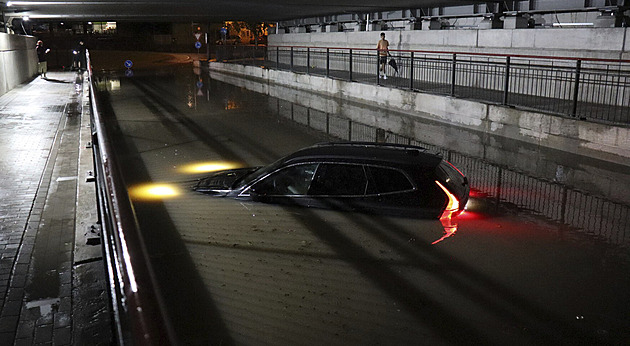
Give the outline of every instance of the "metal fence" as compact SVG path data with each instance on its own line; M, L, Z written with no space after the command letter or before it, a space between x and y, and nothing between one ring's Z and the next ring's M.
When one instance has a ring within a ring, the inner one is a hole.
M463 154L369 125L276 98L270 98L270 106L280 120L286 119L323 133L331 138L344 140L382 142L422 146L440 154L459 168L470 178L471 188L487 199L494 202L498 207L508 205L520 208L566 226L567 231L572 231L591 237L595 237L611 244L627 246L630 242L630 205L592 194L548 179L533 176L515 169Z
M394 61L396 68L388 64L386 68L387 80L379 76L378 57L375 49L332 48L285 46L268 46L261 56L261 46L245 46L231 49L238 52L231 61L247 64L254 64L272 68L357 82L374 84L430 93L477 100L490 103L615 124L630 124L630 60L585 59L444 52L390 50L389 61Z

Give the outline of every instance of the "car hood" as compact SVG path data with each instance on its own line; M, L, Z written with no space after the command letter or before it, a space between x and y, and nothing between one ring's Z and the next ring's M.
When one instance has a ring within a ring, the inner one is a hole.
M218 194L225 194L232 190L235 182L257 170L260 167L247 167L249 168L244 168L224 170L215 172L209 176L200 179L192 189L199 192Z

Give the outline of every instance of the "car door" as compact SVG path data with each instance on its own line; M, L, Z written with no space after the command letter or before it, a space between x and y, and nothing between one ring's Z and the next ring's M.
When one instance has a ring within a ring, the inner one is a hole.
M308 193L310 198L309 205L313 207L348 210L359 210L364 209L364 205L368 183L367 176L363 165L359 164L335 163L323 163L320 164L312 181Z
M377 211L394 215L401 215L415 217L436 217L440 215L446 201L444 193L440 191L438 186L436 185L434 176L427 171L421 170L409 171L405 171L392 167L368 166L366 170L370 179L373 183L371 189L378 192L379 200L379 207ZM410 174L414 176L413 181L410 177Z

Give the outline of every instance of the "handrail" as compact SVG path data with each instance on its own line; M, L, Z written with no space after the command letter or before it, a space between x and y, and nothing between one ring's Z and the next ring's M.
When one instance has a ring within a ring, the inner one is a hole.
M578 61L576 60L595 62L622 63L630 63L630 60L626 59L613 59L599 58L577 57L569 57L537 55L512 54L490 53L456 51L424 50L413 50L389 49L389 52L408 53L444 54L470 55L475 56L485 56L505 58L505 57L518 58L535 59L558 60ZM376 48L337 47L305 46L280 45L267 45L267 48L276 48L323 49L342 50L365 51L377 51Z
M91 126L99 219L102 229L106 267L108 275L114 333L118 345L132 344L145 345L176 344L174 333L166 316L164 306L157 288L158 287L148 254L144 244L120 170L115 157L115 153L103 119L99 111L101 108L96 97L95 86L89 52L86 52L87 64L90 86L91 116Z
M217 61L233 61L240 64L250 64L273 69L369 84L474 100L584 120L626 126L630 123L630 100L627 96L630 92L630 60L565 57L554 57L530 55L418 50L390 50L391 57L385 66L379 64L377 48L320 47L280 45L265 46L263 59L258 53L246 51L246 47L234 47L230 50L216 50Z

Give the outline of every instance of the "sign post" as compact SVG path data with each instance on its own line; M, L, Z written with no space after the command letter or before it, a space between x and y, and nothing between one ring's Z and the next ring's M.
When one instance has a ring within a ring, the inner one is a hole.
M128 77L133 77L133 70L131 69L133 65L133 63L131 60L127 60L124 62L124 66L125 66L127 70L125 72L125 76Z
M194 35L197 41L195 44L195 48L197 49L198 56L199 54L199 49L200 49L202 45L200 41L201 35L202 35L201 32L196 32Z

